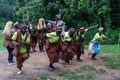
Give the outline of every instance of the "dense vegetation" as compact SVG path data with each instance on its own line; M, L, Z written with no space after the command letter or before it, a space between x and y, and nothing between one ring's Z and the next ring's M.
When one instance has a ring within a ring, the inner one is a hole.
M3 29L4 25L7 20L18 21L21 23L22 23L25 17L29 17L30 21L34 27L38 23L38 19L42 17L43 17L46 19L50 19L54 20L54 16L59 13L61 13L64 21L66 22L66 25L69 29L69 27L73 27L77 28L78 23L79 24L82 26L86 27L86 28L90 26L94 25L98 23L105 28L106 35L107 35L110 37L112 37L112 43L116 43L118 39L117 39L120 32L120 22L119 24L120 18L120 0L0 0L0 10L1 8L0 17L0 28ZM85 36L89 38L87 38L86 41L90 41L95 33L96 33L96 29L95 31L90 31L87 33L92 35L87 35Z

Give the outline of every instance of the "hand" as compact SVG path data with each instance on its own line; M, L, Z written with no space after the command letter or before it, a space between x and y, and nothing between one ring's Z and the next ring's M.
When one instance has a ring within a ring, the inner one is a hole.
M15 45L17 45L19 44L14 41L11 42Z

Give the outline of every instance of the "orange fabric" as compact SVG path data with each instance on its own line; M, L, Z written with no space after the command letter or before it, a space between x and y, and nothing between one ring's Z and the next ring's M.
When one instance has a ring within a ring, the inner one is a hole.
M82 54L84 54L84 42L82 42L78 43L82 46L78 47L80 46L76 43L75 47L76 51L76 55L79 56Z
M65 60L63 61L72 60L75 54L74 45L74 41L76 40L73 39L69 42L61 42L60 45L62 49L62 52L60 54L60 59Z
M8 46L12 48L14 47L14 44L12 42L11 36L5 36L5 38L3 42L3 44L6 48Z
M58 53L59 47L59 42L54 44L51 44L47 39L46 44L45 46L46 50L50 63L52 63L52 64L59 61L59 51Z
M16 57L17 64L17 68L19 68L23 67L23 64L25 60L29 58L29 54L27 52L22 54L18 53L20 54Z
M31 47L35 48L37 44L37 35L31 35L30 38L30 43Z

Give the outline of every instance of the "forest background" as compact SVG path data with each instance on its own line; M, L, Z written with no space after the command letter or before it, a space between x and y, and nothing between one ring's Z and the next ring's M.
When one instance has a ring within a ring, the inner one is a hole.
M23 23L24 19L27 17L28 17L33 27L37 25L38 23L38 19L42 17L49 20L55 20L55 15L59 13L63 14L62 15L62 19L65 21L67 28L72 27L76 28L77 30L77 25L80 25L85 27L86 28L98 24L100 24L100 26L104 27L105 35L106 35L112 39L113 40L109 43L106 42L106 44L116 44L118 41L118 37L120 33L120 0L0 0L0 28L1 30L4 29L4 28L6 21L10 20L14 22L18 21L19 23ZM85 41L85 43L89 43L89 42L93 37L97 31L97 29L95 29L93 30L88 32L85 37L87 37ZM92 35L87 35L87 34L91 34Z

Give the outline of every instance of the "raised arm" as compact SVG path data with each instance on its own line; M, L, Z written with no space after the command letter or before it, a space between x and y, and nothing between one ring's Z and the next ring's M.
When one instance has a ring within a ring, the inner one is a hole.
M100 25L97 24L96 25L88 28L88 30L95 28L96 28Z

